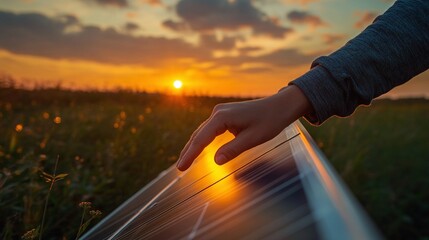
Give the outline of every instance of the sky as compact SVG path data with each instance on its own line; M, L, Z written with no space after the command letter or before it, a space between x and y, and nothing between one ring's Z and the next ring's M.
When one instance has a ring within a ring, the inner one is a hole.
M173 82L178 79L184 83L180 93L204 95L239 96L264 96L273 94L309 69L312 61L320 56L327 55L342 46L368 26L377 15L381 14L394 3L388 0L175 0L0 0L0 76L13 78L23 87L56 86L73 89L98 89L102 90L127 89L174 93ZM391 97L429 97L429 72L426 71L411 81L395 89L385 96Z

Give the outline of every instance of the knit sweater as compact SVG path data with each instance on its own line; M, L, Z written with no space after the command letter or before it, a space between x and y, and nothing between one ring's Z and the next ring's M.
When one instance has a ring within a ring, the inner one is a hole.
M357 36L342 47L328 56L319 57L312 63L311 70L290 83L299 87L307 97L313 107L314 111L304 117L313 124L320 124L333 115L342 116L347 116L354 112L357 106L363 104L367 105L375 98L385 93L429 68L429 0L398 0L386 12L375 19L373 23Z

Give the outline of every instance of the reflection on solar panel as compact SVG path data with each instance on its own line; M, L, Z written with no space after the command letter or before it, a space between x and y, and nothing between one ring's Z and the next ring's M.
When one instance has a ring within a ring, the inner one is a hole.
M232 139L231 135L225 134L219 137L209 146L203 152L190 169L185 172L180 172L173 166L163 172L154 180L118 208L82 237L82 239L378 239L379 235L371 223L325 160L311 138L300 123L296 122L287 128L275 138L244 153L234 160L222 166L216 165L213 160L214 153L220 145Z

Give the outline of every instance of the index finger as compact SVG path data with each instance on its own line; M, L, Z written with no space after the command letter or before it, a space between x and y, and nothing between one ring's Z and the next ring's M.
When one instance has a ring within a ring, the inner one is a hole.
M186 144L185 145L180 154L178 163L179 163L183 156L187 151L187 150L189 147L191 143L200 130L206 125L209 120L208 118L207 120L202 123L192 134L190 138Z
M180 154L182 155L177 164L177 168L182 171L184 171L190 167L192 163L204 149L207 146L215 139L215 137L221 134L227 130L226 126L222 121L217 118L210 118L202 127L195 132L195 134L186 145L184 149L184 153Z

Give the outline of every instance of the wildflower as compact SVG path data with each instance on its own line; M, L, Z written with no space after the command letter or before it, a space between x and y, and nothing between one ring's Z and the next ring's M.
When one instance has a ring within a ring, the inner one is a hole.
M75 160L78 164L82 164L83 163L85 159L79 156L75 156L74 160L75 158Z
M92 203L90 202L80 202L79 205L79 207L84 208L90 208Z
M97 210L91 210L89 213L91 216L95 218L96 217L100 216L102 213L101 211Z
M39 158L40 158L41 161L45 161L47 159L47 155L45 154L40 154Z
M21 239L27 240L31 240L36 238L38 235L38 233L36 229L32 229L28 231L23 235L22 235Z
M126 118L126 112L122 111L120 113L120 119L125 120Z
M91 217L85 221L84 222L85 218L86 209L85 206L82 214L80 226L75 239L77 240L89 225L92 220L98 217L102 214L102 212L98 210L93 210L89 211L89 213ZM78 205L81 207L89 203L90 205L90 202L82 202Z
M17 124L15 127L16 132L21 132L23 129L23 125L21 124Z
M61 117L57 116L58 117L55 117L53 121L55 122L53 123L60 124L62 120Z
M43 118L45 119L49 119L50 116L48 112L44 112L42 115Z
M141 122L144 122L145 117L143 116L145 115L141 114L138 116L138 120Z
M138 130L134 127L132 127L131 130L130 130L132 134L135 134L137 131Z

